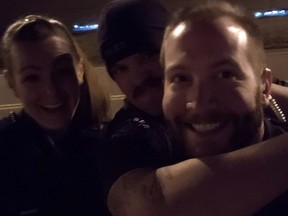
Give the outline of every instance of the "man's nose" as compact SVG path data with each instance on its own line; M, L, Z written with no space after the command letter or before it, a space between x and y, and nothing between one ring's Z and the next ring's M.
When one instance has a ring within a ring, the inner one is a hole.
M214 89L213 91L213 86L211 86L211 83L206 81L195 81L188 91L187 98L186 108L187 110L202 111L208 110L217 104L217 99L215 95L216 93Z

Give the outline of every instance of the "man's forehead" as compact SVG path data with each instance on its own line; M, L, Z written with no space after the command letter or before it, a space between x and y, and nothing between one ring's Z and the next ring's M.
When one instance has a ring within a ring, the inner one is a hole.
M189 22L182 22L177 25L173 28L168 36L164 46L165 52L174 46L178 49L182 47L183 49L187 49L187 46L200 46L199 42L200 43L204 43L206 40L208 44L221 44L225 47L234 47L243 48L244 51L248 46L248 35L246 31L235 21L228 17L222 17L215 20L201 20L196 22L192 24Z
M241 26L231 19L224 18L215 20L195 23L195 25L192 25L188 22L179 23L170 33L165 45L164 55L165 61L165 69L166 73L170 69L185 63L187 65L187 58L190 58L189 62L195 61L206 62L206 66L210 64L214 67L214 65L220 63L231 64L231 60L237 57L238 60L242 59L246 59L247 49L249 47L247 44L248 37L246 31ZM178 55L175 55L176 51Z
M246 45L248 41L248 34L245 29L234 20L232 18L228 17L223 17L219 19L219 24L220 22L223 26L225 30L226 29L228 33L229 33L234 36L235 39L241 44Z

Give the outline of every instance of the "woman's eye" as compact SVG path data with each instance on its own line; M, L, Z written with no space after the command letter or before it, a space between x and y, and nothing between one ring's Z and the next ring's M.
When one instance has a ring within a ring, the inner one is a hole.
M29 83L38 81L39 79L39 78L36 74L33 74L25 76L22 80L24 82L29 82Z

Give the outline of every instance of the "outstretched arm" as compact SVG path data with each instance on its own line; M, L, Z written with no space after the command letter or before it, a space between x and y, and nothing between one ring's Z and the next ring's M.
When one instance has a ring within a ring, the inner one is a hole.
M195 215L199 216L204 215L234 215L251 215L272 200L288 189L288 146L286 142L288 139L288 134L284 134L270 140L228 153L219 155L186 160L177 164L157 169L142 169L134 170L120 177L113 185L109 193L108 202L109 208L113 215L118 216L156 216L163 215L178 216Z

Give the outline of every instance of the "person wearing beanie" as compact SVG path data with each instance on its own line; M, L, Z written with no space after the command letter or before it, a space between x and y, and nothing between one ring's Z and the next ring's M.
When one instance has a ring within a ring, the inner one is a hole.
M170 18L170 14L162 4L156 0L116 0L108 3L101 13L98 31L98 41L101 55L104 61L109 74L125 95L124 105L116 114L105 130L104 137L103 154L103 159L100 168L103 172L103 189L107 197L110 189L117 179L129 171L138 168L142 168L154 166L160 166L175 163L179 151L173 147L172 141L167 133L164 121L162 108L163 88L163 72L159 60L161 46L166 25Z
M105 63L108 73L126 96L124 105L116 114L105 130L103 156L103 163L100 168L105 174L103 180L106 195L115 181L126 172L136 168L143 168L149 166L158 166L164 164L171 164L176 156L176 150L172 147L172 143L165 129L162 109L163 87L163 71L160 65L159 58L160 50L165 27L170 17L169 13L163 5L157 0L117 0L109 2L101 13L98 32L98 39L101 55Z
M111 2L103 9L99 24L98 35L98 40L100 49L100 53L105 63L108 73L117 84L126 96L126 102L152 116L162 116L162 107L161 102L163 95L163 87L162 83L163 77L163 72L159 62L159 55L165 26L169 18L169 13L158 1L152 0L117 0Z

